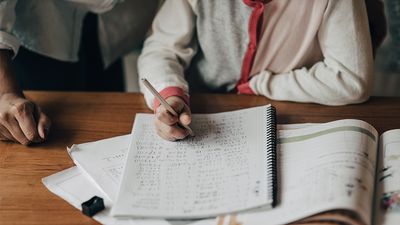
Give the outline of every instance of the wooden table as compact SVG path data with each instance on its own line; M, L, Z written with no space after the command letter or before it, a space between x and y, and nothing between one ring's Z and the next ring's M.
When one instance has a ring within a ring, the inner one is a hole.
M41 105L51 118L53 124L48 141L45 143L27 147L12 143L0 142L0 224L35 224L39 225L72 224L98 224L93 220L83 215L69 204L47 190L41 182L42 178L72 166L73 164L66 151L66 146L70 146L75 143L81 143L129 133L136 113L141 112L152 112L146 107L142 94L114 93L77 93L55 92L25 92L28 97ZM277 109L279 123L325 122L345 118L356 118L364 120L371 124L381 133L389 129L400 128L400 98L372 98L364 104L338 107L331 107L312 104L304 104L272 101L262 97L229 94L225 95L207 94L192 95L192 110L196 113L205 113L225 111L272 103Z

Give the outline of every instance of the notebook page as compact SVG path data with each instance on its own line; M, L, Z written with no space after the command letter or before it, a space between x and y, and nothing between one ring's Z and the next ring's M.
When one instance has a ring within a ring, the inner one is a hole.
M278 147L278 172L280 189L279 194L281 198L275 208L269 211L238 214L238 221L246 225L285 224L325 211L335 209L349 209L358 212L365 224L370 224L370 219L374 182L377 142L377 132L373 127L363 121L355 120L340 120L332 122L294 130L280 130L278 139L280 143ZM194 224L213 224L212 221L200 221Z
M380 140L380 146L379 150L380 156L380 164L377 176L377 194L375 195L376 219L375 224L390 225L395 225L399 224L400 218L400 129L388 131L382 134Z
M191 126L195 133L195 137L176 142L165 141L156 134L153 123L153 115L136 114L132 141L116 205L113 208L113 213L118 216L154 216L167 218L204 217L234 211L238 211L271 203L273 199L268 199L267 181L266 142L265 134L266 124L266 106L243 110L216 114L193 115Z

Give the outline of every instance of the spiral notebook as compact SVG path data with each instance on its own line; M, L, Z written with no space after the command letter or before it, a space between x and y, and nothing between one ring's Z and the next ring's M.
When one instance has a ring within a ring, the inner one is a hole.
M165 141L157 135L153 124L154 114L137 114L132 131L132 135L118 196L112 211L113 216L129 217L183 219L193 219L210 217L227 213L238 212L255 208L265 210L275 205L277 188L276 159L276 121L275 108L269 105L240 110L211 114L193 114L191 127L196 135L177 142Z

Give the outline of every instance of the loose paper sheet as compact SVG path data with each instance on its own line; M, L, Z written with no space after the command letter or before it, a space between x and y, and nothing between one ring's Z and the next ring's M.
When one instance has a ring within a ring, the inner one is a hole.
M104 193L95 186L85 174L84 174L75 166L70 168L49 176L42 179L43 184L52 192L65 200L79 210L81 210L81 203L88 200L95 195L103 198L106 209L96 214L93 218L99 222L103 224L114 225L171 225L167 222L162 220L141 220L123 219L119 219L115 218L110 215L110 209L112 204L110 200L103 194Z
M73 145L68 151L75 164L92 179L107 196L114 201L116 197L121 179L126 155L130 140L131 135L123 135L98 141L76 145Z

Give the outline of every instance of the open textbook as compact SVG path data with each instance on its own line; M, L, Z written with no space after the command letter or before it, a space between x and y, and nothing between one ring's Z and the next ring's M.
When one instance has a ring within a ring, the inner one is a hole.
M378 134L372 126L360 120L341 120L328 123L293 127L279 127L278 161L279 175L279 201L277 207L268 211L257 211L238 214L236 219L244 225L271 224L284 224L297 221L302 223L329 222L341 222L345 224L379 224L392 225L399 224L400 218L400 212L395 204L388 205L387 196L393 196L400 191L400 130L394 130L384 133L378 142ZM75 162L86 166L90 160L97 161L97 165L91 165L91 170L87 171L89 176L95 177L94 181L101 187L108 182L112 184L113 180L107 171L108 165L103 163L102 160L117 154L124 148L114 149L116 138L112 138L83 145L76 145L71 149L75 149L71 155ZM217 219L198 220L192 224L202 224L217 225ZM116 160L114 164L120 164L117 174L121 174L123 165L120 161ZM118 184L110 189L116 196ZM380 206L386 202L386 209ZM121 176L116 176L117 184ZM229 214L225 219L227 225ZM126 135L124 142L128 142Z

